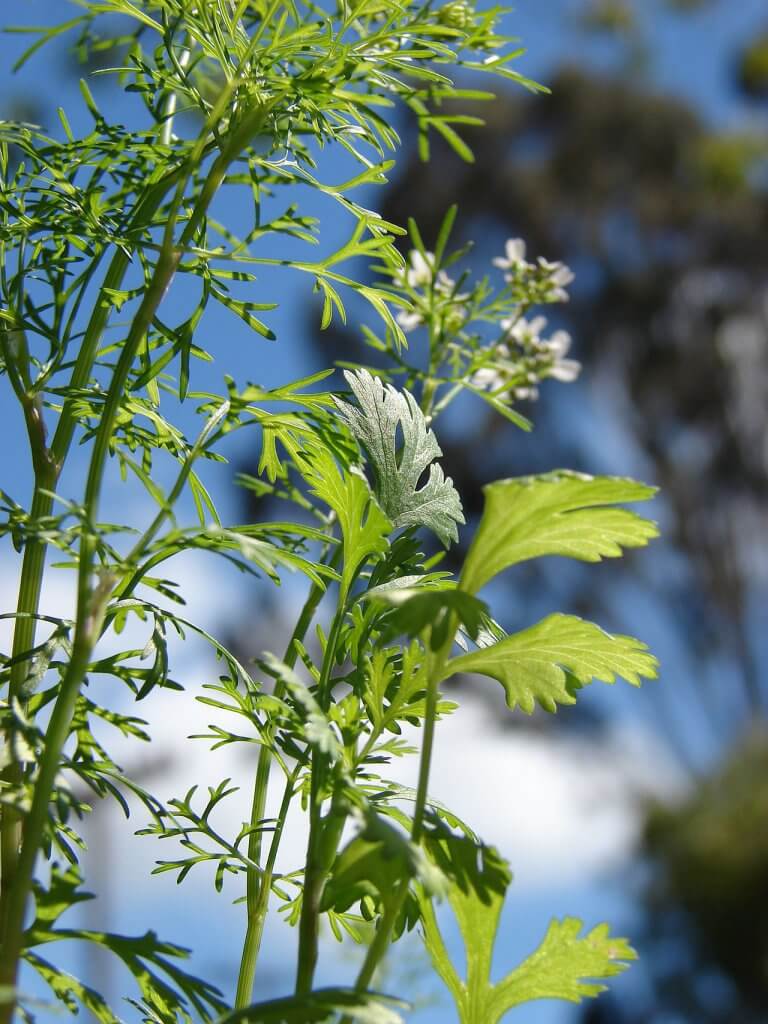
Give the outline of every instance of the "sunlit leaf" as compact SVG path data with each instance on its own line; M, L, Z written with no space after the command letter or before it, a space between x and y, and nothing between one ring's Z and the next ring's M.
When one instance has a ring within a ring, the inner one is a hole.
M615 505L647 500L653 496L656 489L628 479L613 477L595 477L564 471L558 471L546 475L498 481L485 487L485 509L462 570L460 586L472 594L504 569L526 560L545 555L561 555L589 562L621 555L624 548L644 546L658 531L654 523Z
M656 678L658 663L643 643L631 637L609 634L596 625L574 616L554 614L528 629L508 636L476 651L461 655L447 663L442 679L458 673L478 673L498 680L504 688L508 706L532 713L536 703L549 712L555 712L558 706L576 703L576 692L594 679L611 684L619 677L638 687L642 678Z
M477 845L467 838L453 836L432 841L431 855L451 880L448 899L459 926L466 954L466 978L462 978L453 963L437 922L431 900L425 896L420 900L425 943L434 967L450 991L458 1012L460 1024L498 1024L510 1009L525 1002L541 998L560 999L578 1002L584 997L595 996L606 988L601 980L620 974L636 956L626 940L610 936L607 925L601 925L581 937L582 921L572 918L552 922L542 943L533 955L495 984L491 979L499 921L511 877L506 865L492 848Z

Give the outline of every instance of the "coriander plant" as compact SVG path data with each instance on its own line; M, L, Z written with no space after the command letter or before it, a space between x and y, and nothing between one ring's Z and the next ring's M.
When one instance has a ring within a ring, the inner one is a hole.
M479 280L460 268L466 251L450 249L453 208L429 251L412 223L407 261L395 244L407 232L360 203L357 190L384 183L401 142L394 124L400 108L415 120L423 159L436 132L470 161L460 128L479 119L455 112L454 100L481 102L487 76L537 89L510 66L520 51L495 30L502 11L428 0L79 0L68 22L36 30L22 63L66 32L85 59L108 54L110 74L137 104L130 125L107 116L82 82L91 129L75 134L63 108L55 132L22 123L0 122L0 373L23 426L35 481L32 496L0 490L1 527L21 561L11 650L0 655L2 762L0 1021L33 1020L40 1004L27 991L36 972L64 1008L113 1023L126 1011L57 966L56 942L97 943L134 975L127 1011L151 1022L396 1022L408 1011L408 993L379 994L374 979L391 943L416 928L463 1024L491 1024L530 999L592 997L635 956L626 941L570 918L553 922L535 953L500 979L490 977L495 933L511 877L506 861L430 794L430 763L437 723L454 710L450 681L468 672L500 682L511 712L571 706L591 680L637 684L657 667L641 642L560 613L508 634L481 597L486 583L525 560L552 554L593 562L648 542L655 526L622 506L649 498L653 489L633 481L566 472L489 483L481 521L467 528L459 495L443 467L435 427L463 392L528 430L518 406L548 377L567 383L579 373L562 330L546 335L540 307L565 300L572 275L562 263L530 262L517 239ZM178 963L186 952L149 932L128 936L72 927L67 912L87 897L78 863L84 791L144 808L143 832L175 851L158 865L181 880L204 864L242 906L242 954L235 991L222 992ZM363 330L377 368L349 364L329 391L330 370L272 388L227 376L216 391L201 321L207 306L220 304L268 340L274 276L300 274L322 299L320 329L365 303L372 314ZM189 549L217 554L273 584L290 570L306 577L306 600L290 636L250 665L183 615L165 565ZM203 700L215 717L204 749L250 744L252 776L168 799L151 794L112 758L96 725L106 723L137 744L149 738L139 717L125 712L122 687L136 702L167 686L178 701ZM239 481L287 510L280 522L224 523L206 486L206 469L227 436L248 426L261 450L259 474ZM265 1000L257 969L265 919L277 909L297 928L295 991ZM186 692L168 662L167 636L202 634L221 666L200 697ZM364 946L358 976L329 989L315 987L319 934L325 927ZM103 491L112 466L142 487L153 507L144 524L103 522ZM74 608L43 616L39 602L52 557L70 567L77 580ZM349 229L345 244L328 253L318 221L298 205L309 189L334 204ZM277 861L289 808L296 802L306 817L306 859L286 872ZM237 787L251 792L251 816L234 835L219 830L215 813ZM466 946L466 970L452 962L435 913L440 901L453 912ZM470 543L456 576L422 551L457 543L460 528ZM388 764L405 755L420 759L415 792L386 777ZM146 647L122 649L121 632L130 621L146 632ZM357 168L342 182L328 169L327 150ZM179 287L196 302L180 322L170 292ZM190 435L172 421L182 406L200 422ZM376 263L377 285L359 279L361 258ZM231 195L249 206L249 221L228 214ZM83 481L72 468L75 444L88 456ZM266 816L269 792L281 793L277 817ZM333 612L324 626L315 622L323 597ZM95 691L116 694L113 705L98 703ZM168 484L159 467L176 465Z

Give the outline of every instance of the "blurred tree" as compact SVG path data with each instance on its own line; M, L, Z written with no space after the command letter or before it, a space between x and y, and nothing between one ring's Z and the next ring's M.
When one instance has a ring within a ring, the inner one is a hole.
M644 941L656 963L655 980L659 1004L679 1014L681 1019L710 1024L731 1021L741 1024L763 1024L768 1004L768 818L768 731L755 729L710 776L677 807L649 806L641 846L653 870L646 893L647 910Z
M683 102L571 67L554 76L551 96L520 103L502 96L485 111L494 131L471 138L477 161L464 164L446 145L435 162L439 175L415 158L389 194L384 214L398 223L413 214L426 237L434 238L445 207L458 195L465 233L470 236L523 235L533 253L564 260L577 269L576 298L565 312L599 396L613 396L613 430L637 450L638 462L650 463L672 516L665 527L667 547L659 553L654 597L688 634L702 660L726 659L739 670L752 709L765 708L768 692L761 692L753 617L768 570L757 555L768 491L768 345L768 251L768 195L761 181L768 151L764 139L713 131ZM536 413L537 433L525 446L524 466L550 463L553 436L576 450L557 453L586 467L605 460L605 438L574 430L564 396L553 387ZM494 448L514 461L521 446L498 432L493 446L476 444L482 427L450 443L460 450L452 461L474 512ZM486 452L486 458L468 457L469 450Z
M749 95L757 99L768 99L768 32L760 35L747 46L741 56L739 66L740 83L744 91Z

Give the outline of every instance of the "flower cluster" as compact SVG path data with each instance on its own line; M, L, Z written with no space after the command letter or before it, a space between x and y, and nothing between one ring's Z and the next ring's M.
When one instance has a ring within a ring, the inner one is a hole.
M536 293L537 301L546 303L568 302L567 286L574 280L574 274L564 263L557 261L549 261L540 256L534 265L526 260L526 245L523 239L508 239L505 246L505 256L494 258L493 264L506 272L504 276L508 284L518 286L523 285Z
M572 382L578 377L581 367L579 362L566 357L571 345L571 336L565 330L556 330L547 340L541 336L547 323L546 317L538 316L530 320L520 316L500 321L500 325L504 333L501 340L493 347L493 360L475 371L470 382L476 388L493 392L499 391L518 400L535 399L538 395L537 385L542 379L553 378L563 382Z
M391 273L394 287L410 300L410 308L398 311L396 321L405 333L429 325L430 375L452 389L435 405L439 412L464 387L469 387L495 406L538 398L538 384L548 378L570 383L579 376L580 364L568 356L572 337L563 329L547 332L547 319L542 316L528 316L532 307L568 301L567 287L575 277L566 264L540 258L534 263L527 261L525 242L513 238L506 242L504 255L492 261L504 274L504 286L496 288L486 276L462 291L467 274L455 281L446 271L461 255L455 252L445 259L441 248L437 253L425 249L419 237L403 266ZM496 327L494 340L488 339L488 324Z
M526 245L522 239L514 238L506 242L504 256L495 258L492 263L503 271L508 292L517 305L512 315L498 320L502 333L495 344L477 352L482 360L470 377L470 383L474 388L492 393L501 400L530 400L538 397L538 383L545 378L553 378L562 382L572 382L579 376L580 363L567 357L571 344L571 336L565 330L555 330L548 339L543 336L548 321L542 315L527 319L524 313L530 305L568 301L567 286L575 279L572 272L563 262L552 262L540 257L536 263L526 261Z

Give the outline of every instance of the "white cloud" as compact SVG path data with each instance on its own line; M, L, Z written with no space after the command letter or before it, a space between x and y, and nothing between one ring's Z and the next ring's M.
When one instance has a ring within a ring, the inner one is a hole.
M555 883L565 885L584 881L621 861L631 850L638 828L633 794L653 786L659 767L668 760L652 736L636 728L623 727L602 740L572 738L564 729L558 734L498 729L487 708L467 699L451 717L438 723L430 792L473 827L485 841L496 845L511 863L518 887L545 888ZM415 785L416 764L409 763L400 781ZM676 779L672 767L663 777Z
M544 734L519 730L499 730L485 706L465 698L460 709L438 724L430 792L473 827L484 840L497 846L513 866L517 886L535 889L579 883L621 862L631 851L637 832L636 792L658 790L660 778L668 791L681 783L663 748L651 733L633 725L617 726L604 741L573 737L565 731ZM183 693L162 692L137 709L150 716L153 736L152 755L167 753L170 767L154 787L163 798L182 793L195 781L203 788L229 776L242 790L223 805L219 827L233 833L247 816L258 747L233 746L209 753L205 742L184 740L189 734L204 732L211 721L223 721L218 713L194 699L196 686ZM302 862L305 840L304 817L295 811L286 831L281 860L282 869L294 868ZM126 866L134 879L159 852L156 845L145 839L138 859L136 849L127 857ZM382 771L407 785L415 786L419 759L413 756ZM282 785L280 773L274 769L271 813L275 812ZM247 723L231 718L232 731L249 733ZM413 730L412 741L418 743L418 731Z

